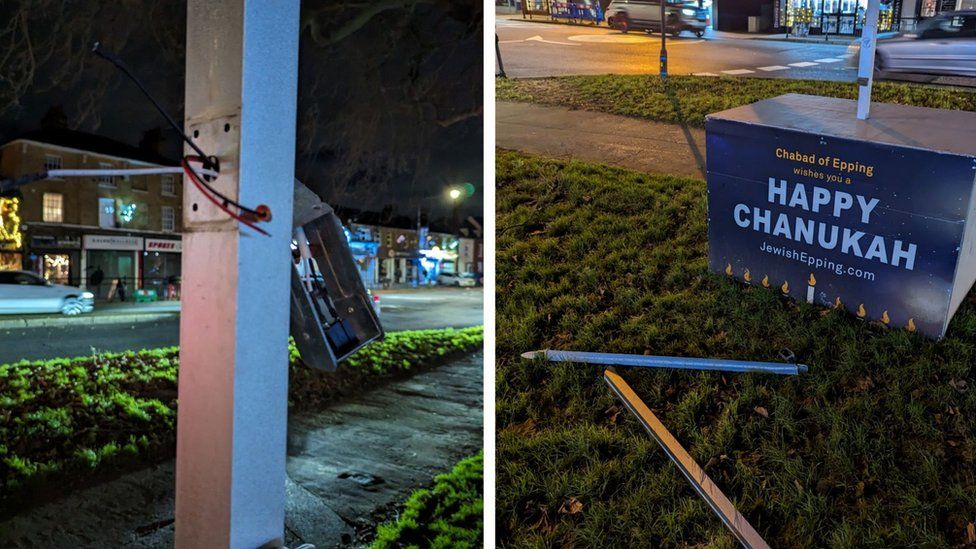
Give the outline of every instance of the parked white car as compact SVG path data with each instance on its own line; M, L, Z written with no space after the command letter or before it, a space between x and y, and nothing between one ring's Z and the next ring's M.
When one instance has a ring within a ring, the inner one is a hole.
M61 313L65 315L76 315L93 311L94 307L94 294L76 287L50 283L42 277L27 271L0 271L0 314L43 313Z
M437 278L437 284L439 285L463 287L473 287L477 285L477 276L472 273L457 274L455 273L440 273Z

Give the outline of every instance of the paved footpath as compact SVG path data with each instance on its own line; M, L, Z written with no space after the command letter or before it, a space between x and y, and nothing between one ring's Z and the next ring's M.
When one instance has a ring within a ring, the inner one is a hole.
M318 413L294 418L290 422L285 542L291 547L310 542L320 549L356 543L358 533L372 530L376 519L388 519L392 507L405 501L413 490L431 484L433 476L447 471L459 460L475 453L482 447L483 411L482 374L483 356L482 352L406 380L393 382ZM72 493L58 500L30 510L0 524L0 547L144 548L171 547L173 539L174 461L159 466L132 473L107 483Z
M647 172L691 177L705 179L705 133L702 129L602 113L525 103L496 102L496 145L502 148L566 159L570 158L611 165Z

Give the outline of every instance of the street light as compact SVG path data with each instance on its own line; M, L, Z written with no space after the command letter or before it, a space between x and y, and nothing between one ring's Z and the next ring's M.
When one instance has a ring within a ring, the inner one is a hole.
M453 213L453 230L456 236L459 232L458 204L462 191L456 188L452 188L449 193L449 195L452 201Z

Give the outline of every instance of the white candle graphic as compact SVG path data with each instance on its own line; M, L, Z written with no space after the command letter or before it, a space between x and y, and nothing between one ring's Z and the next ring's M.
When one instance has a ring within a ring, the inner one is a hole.
M808 280L807 298L807 302L812 304L814 302L815 288L816 280L812 272Z

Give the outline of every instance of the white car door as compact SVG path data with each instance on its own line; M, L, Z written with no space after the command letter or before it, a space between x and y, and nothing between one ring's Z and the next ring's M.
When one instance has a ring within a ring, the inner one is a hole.
M17 302L18 288L14 281L15 272L4 271L0 271L0 314L7 314L19 312L19 308L21 305Z
M19 312L30 313L59 312L61 307L62 297L60 289L50 285L41 277L31 273L19 272L14 277L18 292L17 302L21 304Z

